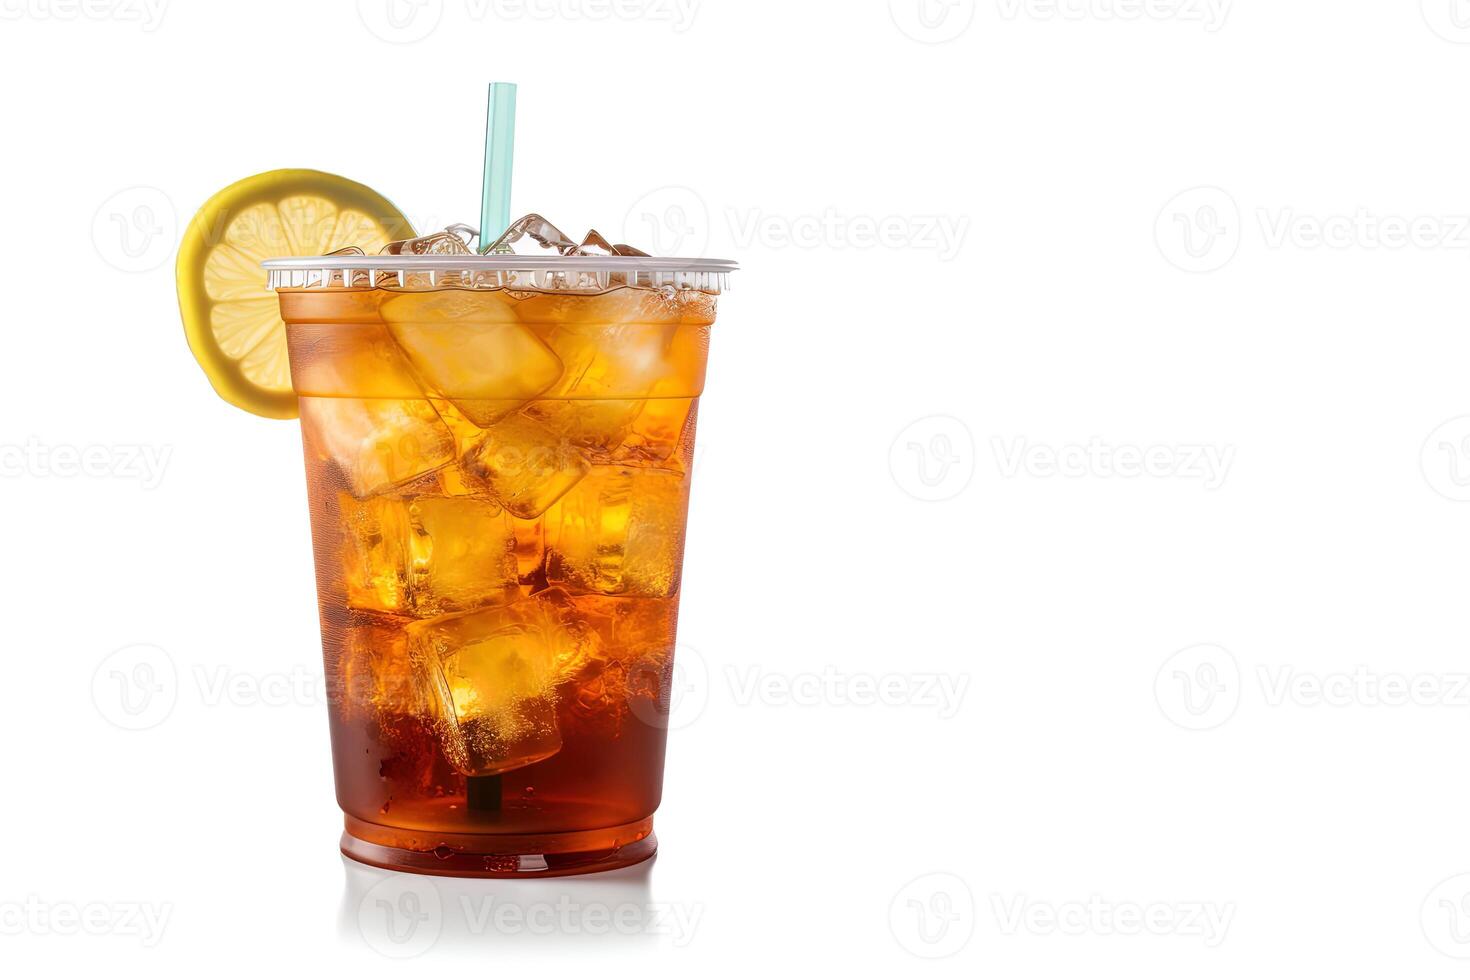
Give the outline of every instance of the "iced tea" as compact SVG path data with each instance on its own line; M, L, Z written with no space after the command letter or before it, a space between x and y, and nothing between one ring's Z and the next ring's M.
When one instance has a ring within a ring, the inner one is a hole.
M608 278L576 288L546 280L543 288L489 284L465 277L348 272L309 286L278 288L303 432L338 799L346 817L345 854L384 867L453 874L553 874L621 866L653 853L652 815L659 803L695 426L715 305L714 290Z

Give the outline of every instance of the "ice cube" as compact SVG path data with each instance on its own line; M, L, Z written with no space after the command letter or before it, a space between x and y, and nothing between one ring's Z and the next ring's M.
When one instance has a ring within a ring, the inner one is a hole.
M344 494L340 500L344 525L343 565L348 602L353 608L431 616L514 600L518 577L514 533L509 520L498 504L486 499L466 496L398 498L380 497L360 502Z
M432 789L446 780L448 766L443 763L429 724L430 704L408 653L404 620L337 609L324 609L323 634L331 706L339 720L349 725L365 727L383 751L376 774L381 777L385 804L397 792L408 792L415 796L437 795Z
M694 398L650 398L632 424L631 429L615 456L614 461L669 463L670 467L687 468L687 461L680 451L686 444L692 449L695 421Z
M527 408L527 413L557 432L560 437L595 454L611 454L621 443L644 408L643 399L651 394L658 383L675 372L676 364L670 359L679 330L680 308L653 290L621 289L593 295L544 293L525 300L516 309L522 320L533 328L564 364L563 376Z
M595 400L552 400L531 402L525 407L524 414L540 423L560 441L585 452L589 458L605 461L611 458L628 437L636 420L644 409L645 404L642 400L619 399L599 399Z
M648 257L648 253L634 247L624 244L611 244L599 233L594 229L588 232L583 241L569 254L584 255L629 256Z
M482 481L504 508L517 518L527 519L537 518L577 483L588 470L589 465L579 451L546 426L519 412L485 429L481 440L465 454L462 464L471 477Z
M554 696L558 662L578 656L572 651L584 641L564 625L555 607L542 597L531 597L513 605L416 623L408 627L410 656L425 682L444 753L455 769L468 776L489 775L525 766L555 754L562 745Z
M346 322L310 321L293 322L286 328L293 388L299 396L399 399L422 400L423 392L406 357L386 328L377 319L376 305L364 300L374 294L363 292L350 295L365 301L345 316ZM328 314L300 302L300 295L291 297L293 313L305 317ZM341 308L352 302L344 299L338 303L337 315L344 316Z
M400 293L385 301L380 310L385 323L423 381L478 426L489 426L555 384L562 374L562 364L554 352L519 320L514 310L516 301L503 290L446 289L437 291Z
M480 440L483 428L464 413L458 405L446 398L430 397L428 400L445 423L455 440L457 457L461 456L472 446ZM489 406L480 404L477 411L482 419L495 414L495 410Z
M530 519L511 518L513 527L514 547L520 584L525 585L545 584L538 580L543 571L545 555L545 525L543 515Z
M599 652L610 658L630 663L650 660L661 661L672 656L676 632L677 603L664 599L639 598L599 595L578 595L569 597L575 619L597 636Z
M370 287L369 274L368 270L331 270L327 273L328 277L324 285L330 287L337 288ZM365 252L360 246L350 245L325 253L326 255L335 257L346 256L365 256Z
M509 253L540 256L566 254L576 248L576 244L557 228L539 214L529 214L513 222L499 238L488 249L488 253Z
M623 725L634 697L658 699L656 678L663 676L673 656L678 602L670 599L651 599L585 595L572 598L573 617L588 632L584 655L568 663L561 695L562 717L578 730L604 737L616 737Z
M619 254L616 250L617 246L612 245L593 228L587 233L582 242L568 253L575 255L597 255L610 256Z
M448 229L416 238L391 242L384 246L379 254L404 255L412 254L417 255L429 254L440 255L467 255L474 254L462 237Z
M443 466L454 458L456 448L452 435L429 403L421 399L304 397L299 400L303 437L308 453L336 463L352 492L360 498L380 493Z
M671 470L617 466L596 466L562 499L548 528L548 576L551 581L565 583L572 591L643 597L669 597L678 591L682 556L688 484L685 475Z
M544 256L551 254L574 255L595 255L648 256L646 252L625 244L611 244L594 229L589 231L580 244L576 243L539 214L529 214L515 221L487 250L492 253Z
M427 497L446 497L485 496L485 489L479 481L473 480L455 463L451 463L397 487L384 495L402 498Z
M407 572L403 549L408 536L406 511L387 498L359 500L346 492L338 496L338 507L342 524L342 575L347 605L352 609L394 613L407 611Z
M417 717L423 714L428 707L409 661L404 620L347 610L332 612L323 625L325 647L329 654L328 675L330 700L344 720L375 719L380 723L389 716Z

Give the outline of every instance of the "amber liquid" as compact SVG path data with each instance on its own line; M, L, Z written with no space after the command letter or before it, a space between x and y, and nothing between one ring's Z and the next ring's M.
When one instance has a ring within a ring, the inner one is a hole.
M652 853L651 816L659 806L694 431L715 302L707 293L623 287L596 294L470 289L308 289L280 291L302 423L338 801L347 818L346 853L383 866L458 874L566 873L628 864Z

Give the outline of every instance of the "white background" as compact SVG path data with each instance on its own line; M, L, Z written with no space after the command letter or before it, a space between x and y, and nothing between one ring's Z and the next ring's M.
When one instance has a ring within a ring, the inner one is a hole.
M6 668L0 691L0 961L22 969L164 976L471 969L482 975L684 976L805 970L912 976L1462 975L1470 941L1466 779L1470 416L1465 94L1470 77L1470 5L1461 0L923 0L629 1L615 8L429 0L329 4L0 0L6 291L1 372ZM172 263L181 224L221 185L284 165L337 171L384 191L422 228L476 218L485 82L520 81L515 208L660 249L738 258L743 266L721 308L703 410L681 622L683 676L654 865L608 878L472 885L381 876L338 857L297 424L249 417L215 398L187 350L177 316ZM623 906L636 909L639 934L590 935ZM425 915L396 930L382 920L415 902ZM66 453L86 450L94 473L72 473Z

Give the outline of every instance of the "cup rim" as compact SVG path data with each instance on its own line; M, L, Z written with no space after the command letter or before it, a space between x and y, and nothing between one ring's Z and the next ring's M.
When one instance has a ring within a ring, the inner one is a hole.
M735 260L691 257L602 256L449 255L334 255L277 257L261 261L261 267L268 271L330 271L437 272L460 271L534 272L569 272L728 273L738 270Z

